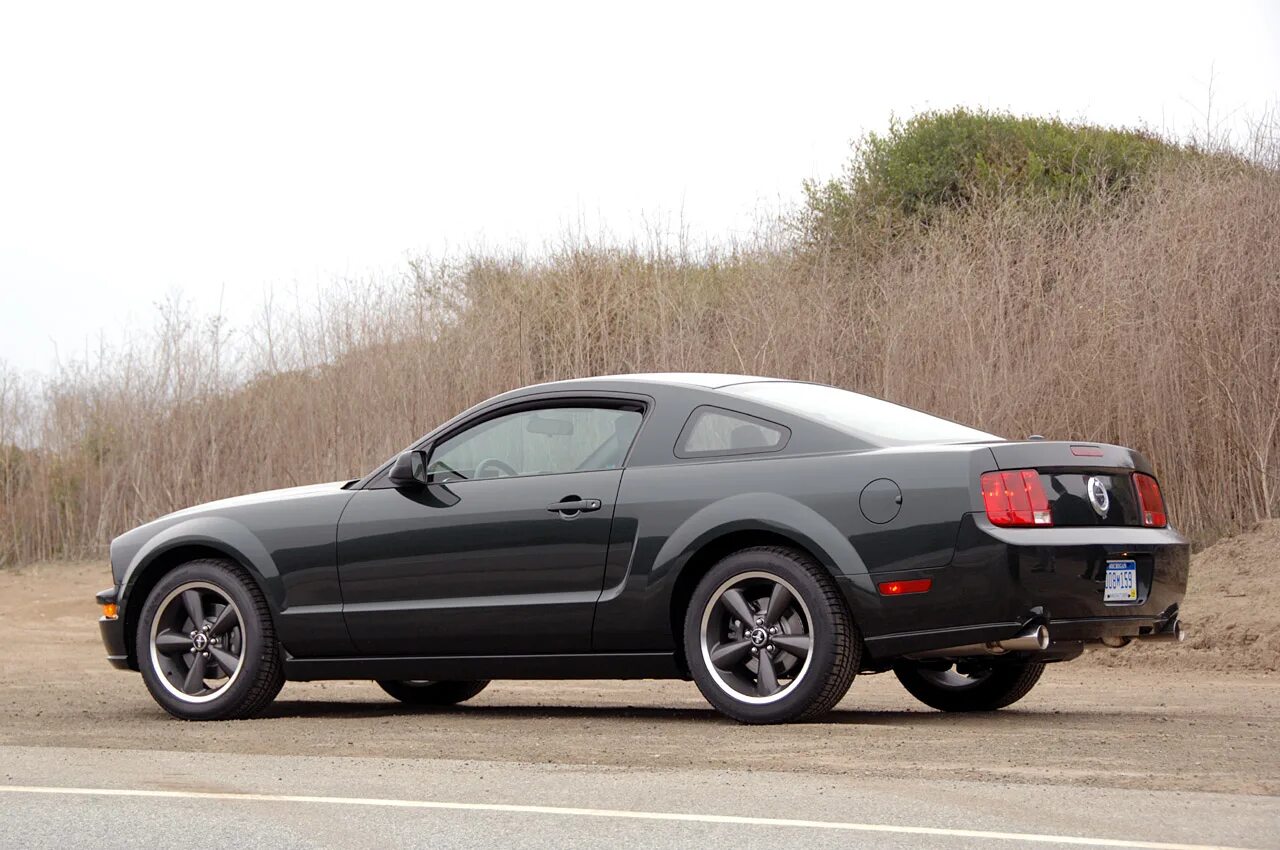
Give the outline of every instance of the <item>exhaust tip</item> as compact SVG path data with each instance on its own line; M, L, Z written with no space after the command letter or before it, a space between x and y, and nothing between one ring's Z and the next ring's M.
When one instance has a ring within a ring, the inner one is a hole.
M1139 638L1145 641L1181 643L1185 641L1188 633L1182 622L1178 620L1166 626L1162 631L1146 635Z
M1050 646L1050 637L1048 628L1042 624L1027 629L1020 633L1016 637L987 645L988 651L997 654L1014 651L1029 652L1044 651Z

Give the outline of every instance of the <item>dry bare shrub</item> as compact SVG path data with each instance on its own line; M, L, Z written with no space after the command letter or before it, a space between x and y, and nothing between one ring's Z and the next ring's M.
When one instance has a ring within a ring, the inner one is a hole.
M1102 440L1134 446L1154 459L1179 524L1201 542L1277 513L1280 503L1280 176L1273 168L1205 157L1173 163L1116 201L1050 203L1014 197L947 214L869 255L793 244L769 229L751 243L693 252L683 247L610 245L574 238L538 257L488 253L453 263L414 262L398 279L346 282L313 299L268 302L256 323L233 333L217 321L196 320L175 304L166 308L154 338L65 367L51 379L31 387L0 371L0 559L11 561L100 552L111 536L170 509L240 492L360 475L447 416L504 389L547 380L617 372L685 370L755 373L819 381L877 395L1007 436Z

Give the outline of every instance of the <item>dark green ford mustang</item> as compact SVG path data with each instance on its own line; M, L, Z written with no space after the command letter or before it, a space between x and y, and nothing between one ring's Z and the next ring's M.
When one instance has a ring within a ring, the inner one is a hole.
M139 671L153 696L170 713L189 720L246 717L266 709L286 680L369 678L406 703L443 706L473 697L493 678L692 678L713 706L742 722L763 723L816 717L837 705L858 673L894 672L912 695L941 710L990 710L1009 705L1030 691L1047 663L1071 660L1089 646L1119 647L1133 640L1181 640L1178 610L1187 580L1189 544L1168 524L1166 506L1149 461L1131 449L1087 442L1011 441L869 397L810 383L728 375L668 374L605 377L537 385L497 396L448 421L361 479L231 498L179 511L122 534L111 545L113 587L100 594L102 635L112 664Z

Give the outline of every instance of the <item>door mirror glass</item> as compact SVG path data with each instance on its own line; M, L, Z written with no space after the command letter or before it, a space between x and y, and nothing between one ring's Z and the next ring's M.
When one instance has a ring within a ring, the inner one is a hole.
M427 481L426 466L426 452L419 450L409 450L398 455L388 474L388 480L395 486L399 488L425 485Z

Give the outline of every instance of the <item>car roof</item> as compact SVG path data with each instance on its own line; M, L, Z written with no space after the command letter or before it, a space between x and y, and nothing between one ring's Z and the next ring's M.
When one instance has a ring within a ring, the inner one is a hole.
M468 418L477 411L498 404L517 402L527 397L550 392L617 392L642 391L646 388L658 387L689 388L710 394L726 387L747 383L788 381L780 378L718 373L667 372L663 373L640 373L594 376L541 383L513 389L489 398L465 410L438 426L413 444L417 448L434 434L441 432ZM394 460L394 456L353 484L358 490L385 473Z
M578 388L586 385L622 382L631 382L655 385L688 386L709 389L718 389L733 385L744 383L781 381L786 379L733 374L681 372L667 372L663 373L640 373L597 376L550 382L523 389L545 390L559 387L570 388Z

